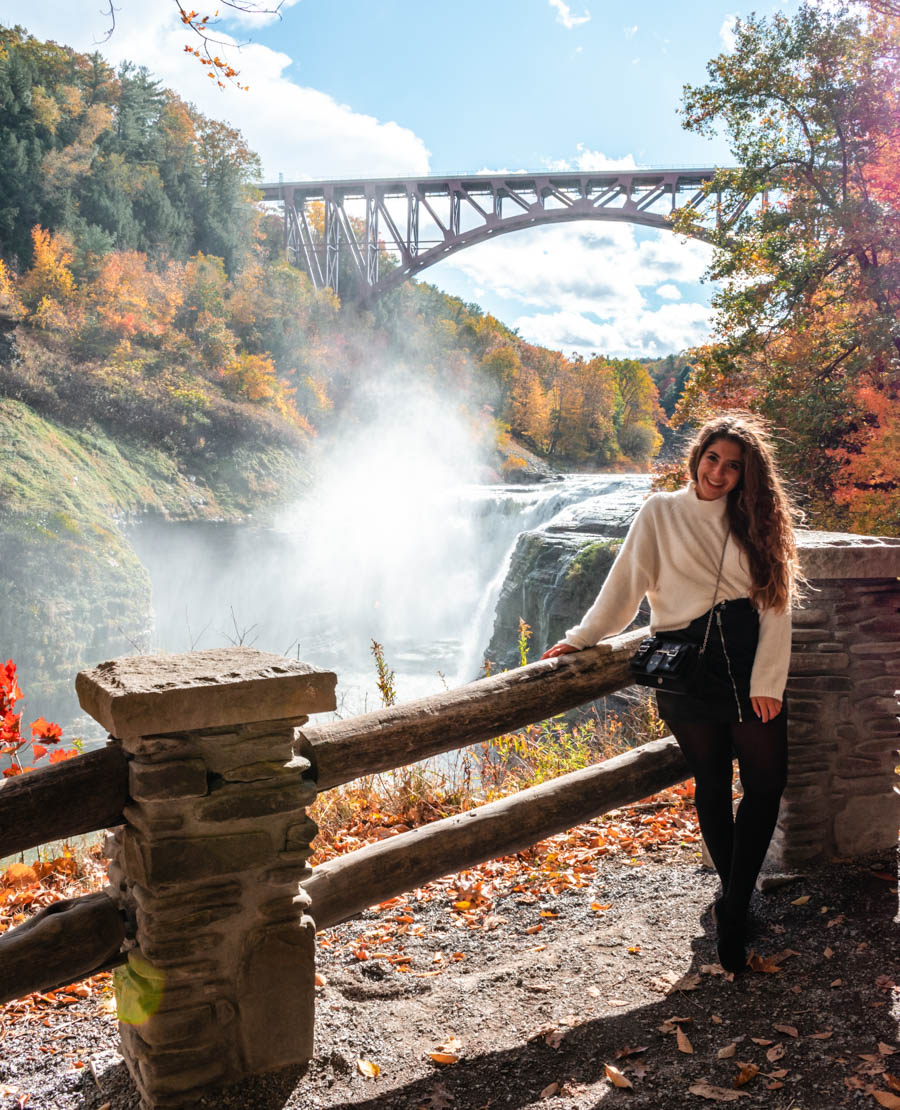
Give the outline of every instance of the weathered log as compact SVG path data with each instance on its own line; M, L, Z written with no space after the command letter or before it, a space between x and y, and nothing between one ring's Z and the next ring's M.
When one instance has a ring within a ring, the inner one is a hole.
M538 662L403 705L369 713L319 727L301 729L301 735L309 742L304 754L314 762L320 792L365 775L405 765L444 752L491 739L503 733L555 715L631 684L627 661L648 629L632 631L589 649Z
M125 823L122 814L128 795L128 770L126 758L118 745L111 744L104 748L82 754L64 762L4 780L0 788L0 859L53 840L59 840Z
M70 984L113 964L125 937L125 922L120 910L107 894L100 892L52 904L21 925L0 936L0 1004L22 997L34 991L44 991Z
M492 859L512 854L545 838L617 807L639 801L690 776L689 769L673 737L654 741L586 769L567 774L514 795L367 846L317 866L303 887L312 900L309 912L320 930L350 918L364 908L405 892L435 878Z

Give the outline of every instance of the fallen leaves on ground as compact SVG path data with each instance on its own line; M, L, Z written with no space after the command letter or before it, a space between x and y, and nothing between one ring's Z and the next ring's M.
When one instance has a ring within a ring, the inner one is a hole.
M605 1073L607 1077L616 1087L628 1089L633 1089L633 1084L619 1069L612 1065L606 1063L605 1068Z
M595 878L597 856L628 855L629 861L646 851L700 841L690 788L677 785L633 806L614 810L597 819L550 838L514 856L498 859L431 882L409 894L385 900L376 907L380 917L378 924L340 946L359 960L390 959L399 971L431 976L441 973L447 962L442 959L428 970L414 970L416 962L403 952L404 938L424 936L424 927L416 923L414 902L420 905L442 899L457 928L502 933L508 921L496 912L497 899L513 894L519 904L536 905L539 919L521 931L530 938L562 921L560 909L547 901L557 894L589 887ZM416 813L389 815L377 808L370 797L349 795L354 816L343 828L318 839L313 863L320 863L384 838L386 832L422 823ZM693 990L700 977L688 974L674 984L673 990ZM590 906L598 915L612 909L612 904L593 901ZM627 949L631 956L642 956L641 944L632 944ZM333 946L327 933L319 935L318 943ZM427 814L428 819L447 815L447 810Z
M428 1054L431 1060L440 1065L448 1065L457 1063L459 1061L462 1049L462 1042L451 1033L444 1041Z
M692 1055L694 1050L689 1039L679 1026L676 1030L677 1048L683 1053Z
M426 1097L424 1105L425 1110L447 1110L455 1100L453 1094L441 1083L434 1086Z
M742 1097L746 1097L749 1093L731 1088L726 1088L714 1085L706 1081L700 1081L693 1084L689 1087L690 1093L712 1100L726 1102L735 1101Z
M740 1070L733 1082L734 1088L739 1088L745 1085L758 1075L760 1070L759 1066L753 1063L747 1063L742 1065Z
M774 974L781 971L782 967L774 961L774 959L763 957L753 951L748 959L748 967L754 971L770 974Z

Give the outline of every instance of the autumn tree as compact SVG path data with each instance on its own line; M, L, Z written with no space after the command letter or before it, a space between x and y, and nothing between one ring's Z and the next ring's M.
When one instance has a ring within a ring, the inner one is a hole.
M82 313L78 287L71 269L72 257L71 244L66 236L52 234L40 226L35 226L32 231L33 249L33 261L19 288L20 297L29 311L29 319L35 325L45 329L71 330Z
M613 366L620 405L617 424L619 445L625 455L639 463L646 463L658 452L662 439L655 427L664 417L659 405L657 389L645 365L637 359L614 360Z
M724 128L739 170L718 172L708 191L721 195L721 211L742 213L712 232L715 254L709 275L721 283L715 298L716 342L701 350L676 416L692 420L719 405L743 405L762 412L783 429L781 457L816 517L822 524L867 526L874 519L869 511L856 516L853 505L877 499L886 506L879 521L900 520L900 456L884 448L896 439L896 410L900 384L900 213L897 202L900 179L900 104L897 76L900 21L895 13L804 6L794 16L752 17L736 24L734 50L709 62L707 85L685 88L684 126L707 135ZM682 210L675 225L686 231L696 222L696 215Z
M87 254L122 249L184 259L198 251L224 257L229 274L236 272L252 252L257 216L249 189L259 176L259 161L236 130L207 118L165 88L144 68L125 62L115 73L98 54L86 55L30 37L20 28L0 28L0 241L4 254L26 267L32 262L31 228L38 224L52 232L66 232L76 252Z
M521 369L513 383L508 407L510 430L534 449L540 452L546 452L550 445L551 411L550 397L541 382L536 371L530 365Z

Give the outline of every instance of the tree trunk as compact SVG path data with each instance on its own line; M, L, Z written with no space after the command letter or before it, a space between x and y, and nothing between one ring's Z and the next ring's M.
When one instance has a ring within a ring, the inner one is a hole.
M632 684L627 662L642 638L648 634L647 628L630 632L592 648L535 663L407 704L358 716L332 724L300 730L308 744L303 754L312 759L317 772L318 787L321 792L359 777L401 766L479 742L548 718Z
M303 886L312 899L310 913L320 930L344 921L369 906L415 888L438 877L491 859L513 854L541 840L615 808L639 801L690 776L689 769L673 737L651 742L599 764L546 782L517 794L370 845L317 866Z

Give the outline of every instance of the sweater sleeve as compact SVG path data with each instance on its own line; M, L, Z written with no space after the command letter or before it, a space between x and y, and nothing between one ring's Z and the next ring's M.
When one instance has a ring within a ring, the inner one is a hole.
M791 649L792 617L790 609L783 612L765 608L759 612L760 626L758 645L751 674L750 697L769 697L782 701L790 663Z
M655 497L651 497L641 508L635 518L597 597L578 625L568 630L562 642L580 649L594 645L602 638L618 634L634 620L644 596L657 578L659 559L653 508Z

